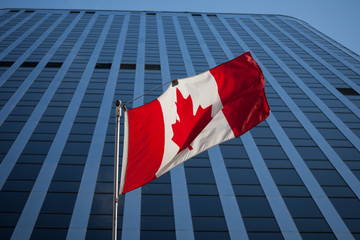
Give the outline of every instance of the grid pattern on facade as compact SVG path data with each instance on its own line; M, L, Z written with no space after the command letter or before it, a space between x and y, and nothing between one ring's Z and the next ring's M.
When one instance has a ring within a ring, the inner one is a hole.
M6 9L0 11L0 235L2 239L62 239L111 239L115 111L114 100L119 99L126 102L170 80L195 75L250 50L265 75L267 97L272 112L268 119L244 135L213 148L184 163L158 179L120 198L118 218L118 237L125 239L360 239L360 57L340 45L300 20L285 16L265 15L107 11L87 11ZM158 97L167 85L131 103L127 107L132 108L149 102Z

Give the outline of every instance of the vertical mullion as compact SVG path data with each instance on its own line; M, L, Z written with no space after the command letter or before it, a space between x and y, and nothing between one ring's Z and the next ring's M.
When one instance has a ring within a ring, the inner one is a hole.
M232 186L224 161L222 154L218 145L208 150L209 157L216 184L219 194L219 196L224 213L225 218L229 234L231 239L248 239L247 233L241 213ZM188 17L190 23L193 29L200 46L208 64L210 67L214 67L216 64L215 59L214 59L193 18Z
M121 238L125 240L133 240L140 239L141 221L141 197L142 191L141 187L136 189L125 194L124 210L123 215L122 235ZM144 78L145 56L145 43L146 17L145 13L141 13L140 18L139 35L137 53L137 57L135 77L134 94L134 98L143 95L144 91ZM133 108L138 107L144 104L144 97L141 97L133 101Z
M125 15L122 25L122 29L120 34L111 67L108 79L106 85L95 128L85 166L78 193L69 228L67 236L67 239L72 239L76 240L81 239L85 239L87 227L91 209L96 183L102 156L107 130L109 119L117 82L121 59L122 58L126 34L128 27L129 15ZM109 23L110 25L113 17L114 16L110 16Z
M176 34L179 44L181 53L184 61L186 73L187 73L187 76L192 76L196 74L194 67L192 63L190 55L186 44L185 39L182 33L180 25L177 17L175 16L172 17Z
M190 204L184 167L183 163L170 171L174 212L174 216L176 232L176 239L182 239L187 240L194 239L193 225L192 222ZM162 82L164 83L171 79L168 59L167 55L165 38L161 14L157 14L157 20L160 56L161 66L161 70ZM167 86L164 85L163 88L164 92L166 90Z
M301 237L296 226L276 185L270 173L250 132L247 132L240 137L258 178L265 193L283 236L290 239L301 239ZM204 18L211 30L219 44L222 46L226 56L230 59L234 58L233 54L221 37L206 15L203 15Z

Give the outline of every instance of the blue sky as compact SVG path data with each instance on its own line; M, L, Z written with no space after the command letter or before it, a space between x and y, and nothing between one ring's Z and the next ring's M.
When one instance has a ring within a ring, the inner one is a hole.
M300 1L288 0L210 0L131 0L124 1L120 0L63 0L59 1L47 0L0 0L0 8L35 8L58 9L86 9L109 10L140 10L163 11L179 11L202 12L246 13L256 13L279 14L295 17L305 21L322 32L351 50L360 55L360 0L304 0Z

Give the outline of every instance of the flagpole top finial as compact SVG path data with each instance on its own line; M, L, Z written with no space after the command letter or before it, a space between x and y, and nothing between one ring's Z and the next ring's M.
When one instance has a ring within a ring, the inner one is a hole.
M179 84L178 79L174 79L173 81L172 79L172 87L174 87Z
M118 108L120 106L122 102L120 101L122 100L116 100L115 104Z

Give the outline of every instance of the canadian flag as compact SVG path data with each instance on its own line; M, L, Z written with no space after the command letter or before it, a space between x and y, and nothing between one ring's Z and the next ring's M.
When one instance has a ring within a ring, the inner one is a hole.
M139 187L159 177L173 168L194 156L216 145L241 135L268 117L270 110L266 98L264 90L265 83L262 71L249 52L198 75L178 80L177 86L171 86L157 99L140 107L125 111L125 128L122 170L120 186L120 195Z

